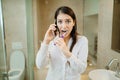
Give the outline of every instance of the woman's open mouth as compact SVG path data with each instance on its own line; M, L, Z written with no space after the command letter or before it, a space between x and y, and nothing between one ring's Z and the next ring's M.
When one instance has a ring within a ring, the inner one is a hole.
M66 30L61 30L61 34L60 35L64 37L66 35L68 31Z

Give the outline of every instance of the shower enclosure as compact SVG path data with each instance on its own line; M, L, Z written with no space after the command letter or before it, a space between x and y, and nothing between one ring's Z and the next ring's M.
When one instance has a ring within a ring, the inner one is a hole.
M8 75L7 69L7 65L6 56L5 43L4 29L3 21L2 10L2 3L1 5L2 1L3 0L0 0L0 80L8 80L8 77L7 73Z

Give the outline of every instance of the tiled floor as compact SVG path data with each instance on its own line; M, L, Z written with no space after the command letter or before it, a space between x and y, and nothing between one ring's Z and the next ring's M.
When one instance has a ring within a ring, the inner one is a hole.
M97 68L96 65L96 59L92 57L89 55L88 60L88 65L86 70L81 76L81 80L90 80L88 75L90 71Z

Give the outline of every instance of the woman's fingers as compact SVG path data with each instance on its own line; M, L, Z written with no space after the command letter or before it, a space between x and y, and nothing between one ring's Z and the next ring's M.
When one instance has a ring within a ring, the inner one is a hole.
M49 26L49 30L55 31L56 30L55 25L56 24L52 24Z
M63 52L65 54L69 52L69 49L63 39L64 38L59 38L55 41L55 45L60 48Z
M65 47L66 45L63 39L61 38L59 38L55 40L56 47L57 46L61 48Z
M44 41L48 43L53 39L55 35L54 36L54 32L56 28L55 29L55 24L51 24L48 29L45 35L44 40Z

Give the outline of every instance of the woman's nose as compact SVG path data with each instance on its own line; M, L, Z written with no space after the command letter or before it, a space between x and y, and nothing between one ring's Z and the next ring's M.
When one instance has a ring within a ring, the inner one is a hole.
M62 24L62 28L65 28L67 25L64 21Z

